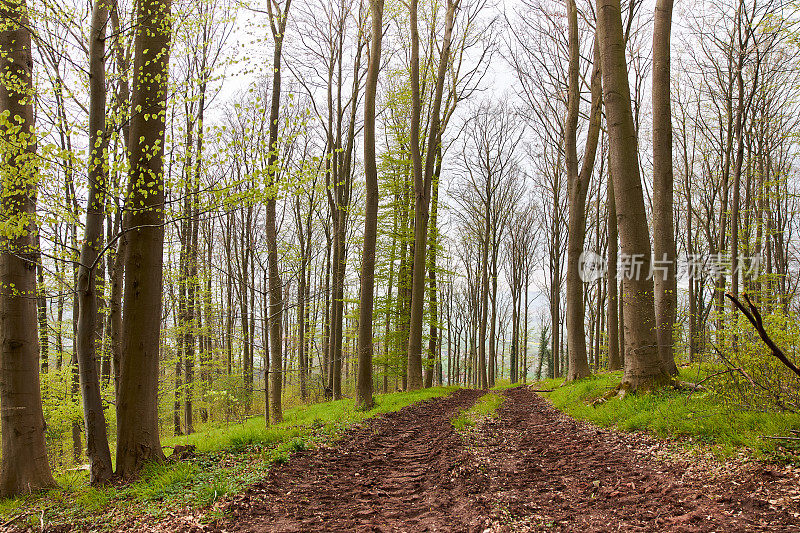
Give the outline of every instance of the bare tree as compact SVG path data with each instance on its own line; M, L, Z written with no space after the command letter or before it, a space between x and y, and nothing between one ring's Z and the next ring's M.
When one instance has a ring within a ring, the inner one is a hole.
M669 381L670 377L657 348L652 280L648 278L651 262L651 248L640 175L637 150L638 144L634 128L619 0L597 0L597 7L603 93L610 144L610 170L613 182L619 232L622 253L633 263L623 279L623 293L625 336L625 370L623 384L632 389L647 389L660 386Z
M79 368L87 442L87 453L90 463L90 482L95 483L105 482L114 474L106 432L106 424L100 391L97 360L98 328L102 323L98 314L97 267L104 265L99 255L103 234L103 221L105 214L105 190L107 186L107 135L105 125L106 98L105 51L106 28L109 12L105 0L99 0L94 4L90 37L89 74L90 92L89 125L89 185L83 243L81 251L77 285L79 307L76 334L76 351Z

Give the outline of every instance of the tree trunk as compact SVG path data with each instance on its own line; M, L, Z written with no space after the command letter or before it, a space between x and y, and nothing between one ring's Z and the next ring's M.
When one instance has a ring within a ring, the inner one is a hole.
M598 30L602 68L603 99L605 104L610 143L611 171L617 210L618 227L622 253L631 261L631 267L623 279L623 289L625 332L625 371L623 383L632 389L649 389L661 386L671 379L658 352L657 345L652 281L647 278L650 271L651 249L637 154L637 140L633 122L619 0L597 0Z
M618 302L617 265L618 238L617 231L617 219L612 179L609 172L607 188L607 248L608 252L607 275L608 309L607 329L608 335L608 353L609 359L608 366L609 370L622 370L622 362L620 356Z
M438 230L437 225L438 203L439 175L441 171L441 155L438 155L438 161L432 188L432 210L428 241L428 253L430 288L430 320L428 354L428 360L426 364L426 372L424 376L424 388L430 388L433 382L434 364L438 335L438 297L436 275L436 250L438 242Z
M102 262L99 252L102 240L105 205L107 142L105 127L105 109L106 91L104 46L108 9L104 0L97 0L93 8L91 28L89 66L90 75L89 138L89 159L88 170L89 184L83 243L81 249L77 288L78 310L76 349L83 403L84 419L87 441L87 454L90 464L90 483L104 483L114 474L106 432L106 426L97 367L98 325L102 323L99 314L96 284L97 278L96 269Z
M135 477L146 462L164 460L159 437L158 403L157 398L163 273L164 215L164 190L163 155L165 131L171 0L137 0L137 10L141 17L135 34L133 113L130 123L130 164L127 208L129 212L129 237L125 265L125 283L123 304L122 355L117 415L118 434L117 447L117 474L124 478Z
M677 310L676 250L673 215L674 203L673 195L674 183L672 159L672 122L670 98L670 41L673 0L657 0L655 8L653 38L653 69L652 78L653 132L653 245L655 260L662 264L654 272L654 300L659 354L668 372L675 376L678 372L674 357L674 332Z
M578 170L577 133L580 99L579 72L580 53L579 48L577 7L574 0L567 0L567 9L569 49L568 92L568 107L564 130L565 159L569 192L568 251L566 281L567 330L569 353L567 379L572 380L580 379L590 374L587 358L585 332L584 328L585 312L583 297L583 284L579 270L579 260L583 250L586 229L585 206L589 182L581 182Z
M36 268L38 234L35 221L37 161L34 128L31 43L25 0L10 1L0 3L0 16L4 28L0 35L0 68L4 76L4 83L0 83L0 111L16 118L16 122L7 121L0 128L4 148L2 158L5 169L2 175L3 198L0 207L4 220L15 222L26 229L15 235L6 235L2 238L3 252L0 256L0 344L0 402L2 406L0 429L2 436L2 464L0 468L0 497L11 497L55 486L48 462L44 436L45 424L42 408L39 375L39 342L37 337Z
M270 354L272 371L271 375L271 418L274 423L279 423L283 420L281 399L282 395L282 334L283 290L278 262L276 216L276 201L277 189L266 202L266 236L268 252L270 314L269 319ZM273 11L272 3L268 3L270 23L274 42L272 90L270 111L269 140L270 150L268 160L269 173L268 185L273 188L276 183L278 148L279 110L280 103L282 46L291 0L287 0L282 12L276 5Z
M411 290L411 312L409 326L408 355L408 385L411 391L423 387L422 370L422 332L424 309L426 268L425 261L427 253L426 243L433 171L441 136L440 127L441 104L445 78L448 72L451 40L458 0L448 0L445 21L445 31L443 39L431 111L425 166L423 172L420 149L420 114L421 106L419 52L419 38L417 24L417 0L411 0L411 75L412 97L411 130L411 153L413 165L415 202L414 217L414 247Z
M579 174L578 169L577 138L576 140L580 100L579 71L580 56L578 34L577 8L574 0L567 0L569 27L569 52L570 56L568 114L565 130L565 158L568 175L569 197L568 252L566 282L567 311L568 361L567 380L576 380L587 376L591 373L587 358L584 324L585 320L584 287L580 272L580 260L585 242L586 228L586 199L594 163L600 127L601 80L600 75L599 54L596 39L594 49L594 62L591 81L592 93L592 105L583 164Z
M375 103L380 62L383 27L383 0L370 0L370 6L372 19L371 40L365 93L364 112L364 160L366 187L365 196L365 224L362 257L360 305L359 314L357 355L358 353L358 367L356 391L356 407L365 410L371 409L373 402L372 358L373 354L373 318L374 278L379 198L375 132Z

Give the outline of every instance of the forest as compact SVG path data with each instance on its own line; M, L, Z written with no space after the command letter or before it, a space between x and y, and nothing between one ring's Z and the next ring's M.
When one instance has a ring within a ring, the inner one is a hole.
M610 520L624 530L727 531L800 529L800 217L800 3L789 0L0 0L0 520L1 530L241 531L606 531Z

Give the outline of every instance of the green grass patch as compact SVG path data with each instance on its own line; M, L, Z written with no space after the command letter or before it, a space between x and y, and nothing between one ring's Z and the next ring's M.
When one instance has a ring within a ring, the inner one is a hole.
M47 525L70 524L77 529L90 528L95 531L114 531L116 525L131 518L146 520L159 519L179 509L207 507L228 495L237 493L265 476L272 464L285 464L294 453L313 448L320 443L331 443L348 427L380 414L396 411L409 405L453 392L458 387L437 387L416 391L376 395L374 407L368 411L355 410L354 400L348 399L292 408L285 411L283 423L265 427L264 416L252 417L242 424L211 427L188 436L162 437L164 447L190 444L196 446L197 455L187 460L148 465L138 480L126 485L95 488L88 485L88 473L84 471L69 471L56 474L59 488L25 497L0 500L0 522L19 516L16 526L26 524L29 518L39 524L40 511L44 510ZM209 509L209 516L219 512L215 509Z
M590 403L614 388L622 380L622 372L607 372L566 384L560 378L540 381L536 388L546 389L553 388L553 392L541 394L552 402L555 407L576 418L589 421L601 426L614 427L626 431L646 431L662 438L675 438L687 444L706 448L710 446L719 457L726 458L744 447L752 451L758 456L767 457L780 453L781 443L760 436L790 435L790 430L800 428L800 415L765 411L750 411L732 407L711 392L690 392L667 389L646 393L629 394L624 399L614 398L593 407ZM703 377L705 372L698 373L697 367L680 368L682 381L697 381L698 376Z
M510 379L497 379L494 386L489 390L494 391L501 391L516 387L523 385L523 382L512 383Z
M476 425L478 421L484 418L495 418L497 415L497 411L502 404L505 398L492 392L489 392L481 397L472 407L461 412L450 421L457 431L463 431Z

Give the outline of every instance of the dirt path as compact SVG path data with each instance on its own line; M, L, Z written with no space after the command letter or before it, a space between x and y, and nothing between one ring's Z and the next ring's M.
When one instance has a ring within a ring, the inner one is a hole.
M602 429L566 417L527 389L508 390L499 418L480 425L464 439L453 431L449 419L480 397L480 391L461 390L446 398L432 400L375 419L347 433L339 447L299 453L287 465L273 469L267 478L227 504L225 520L200 527L173 527L170 531L329 532L350 531L389 532L580 531L799 531L798 476L784 475L759 465L751 473L716 477L693 462L655 460L636 437ZM770 498L789 497L781 507L770 504Z
M500 418L486 423L473 436L473 462L478 472L485 472L485 490L475 498L492 518L492 531L578 531L582 532L621 531L800 531L797 500L788 508L776 509L763 499L796 492L797 476L784 476L760 465L754 472L714 478L708 471L688 468L686 462L657 460L638 448L635 437L581 423L559 412L542 399L526 389L514 389L506 392L507 400L500 410Z
M463 507L469 500L450 479L450 470L462 452L461 438L452 428L449 420L461 410L470 406L482 393L478 391L461 390L446 398L430 400L378 418L347 434L337 448L299 453L285 466L272 470L267 478L233 501L229 507L230 520L212 527L211 531L270 532L360 531L442 531L465 530L470 526L462 521Z

